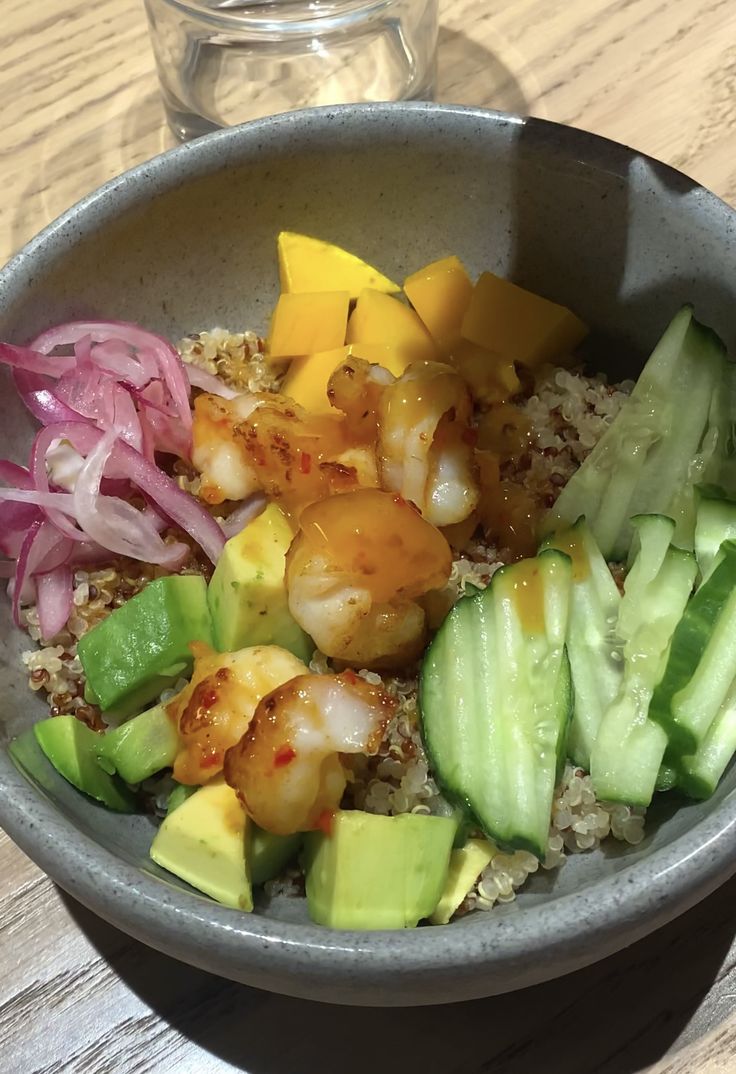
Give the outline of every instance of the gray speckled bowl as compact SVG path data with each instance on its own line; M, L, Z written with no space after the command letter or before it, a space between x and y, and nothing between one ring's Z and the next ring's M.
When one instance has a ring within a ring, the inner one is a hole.
M488 267L572 307L596 328L588 350L597 365L620 374L635 368L681 302L693 300L699 317L714 326L734 350L736 339L736 212L677 172L597 137L537 120L526 121L479 110L403 104L360 106L287 114L209 136L140 166L88 197L33 240L0 274L0 337L22 341L54 321L87 315L136 320L175 338L189 330L215 326L264 326L278 289L274 237L281 228L310 232L355 250L398 279L422 263L453 251L475 271ZM277 900L248 916L214 904L158 871L146 858L153 823L145 817L121 818L91 804L56 777L39 787L15 769L4 750L9 740L41 713L18 665L25 643L2 606L2 690L5 700L0 746L0 821L14 840L73 896L126 932L180 959L239 981L291 995L355 1004L426 1004L484 996L521 987L573 970L631 943L703 898L736 868L736 770L731 770L711 801L674 810L667 803L653 810L645 843L625 852L607 850L570 860L556 877L536 875L515 903L446 927L394 933L337 933L311 925L299 900ZM18 403L5 403L0 455L23 458L33 427Z

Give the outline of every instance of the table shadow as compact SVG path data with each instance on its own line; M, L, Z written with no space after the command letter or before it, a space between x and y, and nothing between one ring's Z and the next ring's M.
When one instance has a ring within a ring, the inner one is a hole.
M124 936L62 892L61 897L78 926L119 977L160 1019L206 1052L246 1074L329 1074L347 1069L353 1074L403 1074L408 1070L432 1074L522 1074L543 1069L546 1074L635 1074L663 1056L677 1042L688 1043L713 1028L697 1010L709 991L713 1008L719 981L724 983L734 956L729 956L736 926L732 910L736 896L736 878L691 911L629 949L572 975L519 992L465 1003L423 1008L368 1008L340 1007L275 996L224 980L179 963Z
M441 103L488 107L524 116L527 112L528 104L521 86L510 69L492 52L460 32L441 26L438 34L436 100Z

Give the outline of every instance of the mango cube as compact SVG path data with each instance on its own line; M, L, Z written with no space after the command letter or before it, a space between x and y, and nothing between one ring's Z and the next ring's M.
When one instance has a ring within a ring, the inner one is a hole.
M485 272L478 279L462 322L461 333L464 338L499 355L507 361L516 361L532 369L549 362L558 362L568 356L587 334L587 326L568 309L522 288L489 272Z
M387 293L394 293L400 290L399 286L372 266L353 254L335 245L306 235L282 230L277 239L281 292L290 293L348 290L352 299L357 298L363 288L368 287Z
M438 354L435 344L416 312L395 298L373 289L366 288L361 293L348 323L347 343L392 345L412 362L437 360Z
M450 351L449 360L468 384L474 397L477 401L489 404L499 403L507 400L521 389L521 384L515 369L514 362L466 340L460 340Z
M327 414L334 413L327 396L327 385L330 377L334 371L349 355L349 347L343 346L330 350L295 358L291 362L280 389L283 394L289 397L313 414Z
M473 285L461 261L455 256L450 256L427 265L410 276L404 282L405 293L434 340L440 348L447 348L459 337L463 317L469 305L473 290Z
M269 338L269 353L272 360L332 350L345 344L350 295L348 291L327 292L284 294L280 296L272 317Z
M396 377L400 377L411 361L411 357L390 346L373 344L350 344L332 350L295 358L291 362L280 390L311 413L318 414L335 413L327 396L328 381L335 369L352 356L386 368Z

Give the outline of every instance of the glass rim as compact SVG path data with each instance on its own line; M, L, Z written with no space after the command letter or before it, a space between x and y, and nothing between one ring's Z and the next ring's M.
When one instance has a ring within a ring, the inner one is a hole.
M395 5L396 0L328 0L321 9L319 0L215 0L214 4L208 0L146 0L147 7L154 8L158 5L178 10L181 14L221 29L267 33L308 34L317 30L323 33L358 18L365 19Z

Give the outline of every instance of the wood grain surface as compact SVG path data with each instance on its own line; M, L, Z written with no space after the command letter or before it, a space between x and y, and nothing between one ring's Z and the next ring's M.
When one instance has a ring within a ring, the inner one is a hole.
M178 1074L317 1074L421 1071L425 1074L710 1074L736 1071L736 880L659 933L593 968L517 995L427 1010L360 1010L329 1007L275 997L216 979L154 953L100 921L59 891L0 832L0 1073L5 1074L151 1074L174 1071ZM678 167L736 204L736 1L721 0L444 0L441 20L438 97L445 102L486 105L577 125L627 143ZM164 127L141 0L43 0L3 0L0 10L0 177L0 255L4 259L74 201L107 179L173 143Z

